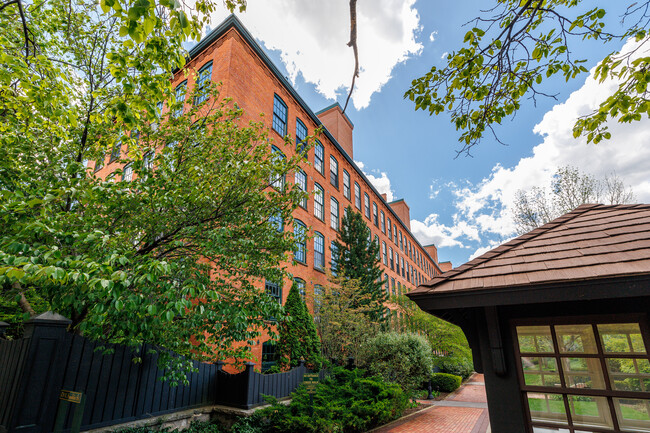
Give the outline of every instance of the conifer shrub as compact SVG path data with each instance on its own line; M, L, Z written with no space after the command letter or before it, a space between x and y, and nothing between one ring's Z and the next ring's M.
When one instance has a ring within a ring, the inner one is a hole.
M462 378L456 375L444 373L434 373L431 378L432 388L437 391L444 392L452 392L459 388L462 382Z

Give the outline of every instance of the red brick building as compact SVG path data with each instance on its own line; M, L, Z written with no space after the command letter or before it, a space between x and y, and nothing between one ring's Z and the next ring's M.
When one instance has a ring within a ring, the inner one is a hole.
M435 246L424 247L411 235L409 209L404 199L389 203L372 185L353 161L353 124L336 103L314 114L236 17L232 15L210 33L190 51L186 69L176 72L173 83L177 96L192 92L197 80L209 80L222 83L220 95L231 98L243 109L250 120L259 120L258 113L265 113L265 120L271 130L270 139L281 144L286 134L299 139L313 133L316 128L325 126L324 132L310 151L302 172L288 182L300 182L306 191L315 192L294 214L294 226L284 230L295 230L296 225L303 225L314 238L297 248L294 262L288 267L295 279L303 287L308 299L313 299L313 293L327 284L325 270L330 268L332 243L337 237L337 231L342 221L344 209L349 206L363 214L375 240L380 244L380 257L387 282L386 289L393 293L409 291L440 273ZM284 304L291 283L286 280L281 286L267 281L264 288ZM98 172L98 176L106 176L116 168L109 163ZM252 348L258 361L262 358L262 344Z

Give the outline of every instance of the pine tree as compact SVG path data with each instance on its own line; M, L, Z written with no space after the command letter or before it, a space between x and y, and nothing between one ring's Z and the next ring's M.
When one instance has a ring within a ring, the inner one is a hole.
M332 272L341 275L346 278L359 280L359 286L362 293L369 295L369 300L374 306L370 312L370 319L378 322L383 321L384 303L387 299L387 294L383 287L385 283L382 279L382 270L379 264L379 244L372 240L371 231L364 221L362 215L348 206L336 241L334 242L335 248Z
M285 314L284 318L279 325L279 337L277 349L279 357L278 366L283 370L291 368L299 365L300 360L305 360L307 366L313 369L319 369L321 362L320 354L321 350L321 344L313 318L309 312L305 303L299 292L297 285L294 283L291 288L284 307Z

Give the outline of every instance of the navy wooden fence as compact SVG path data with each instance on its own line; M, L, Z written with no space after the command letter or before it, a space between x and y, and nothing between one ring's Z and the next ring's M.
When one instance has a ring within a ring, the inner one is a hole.
M218 404L247 409L264 404L263 394L281 398L286 397L298 387L307 371L303 365L285 373L263 375L255 372L251 362L240 374L229 374L222 370L222 363L210 364L194 362L198 372L188 376L190 384L172 387L159 379L165 373L159 369L157 363L158 355L147 345L136 351L119 345L109 346L114 352L106 354L97 348L98 344L80 336L68 333L66 329L70 321L59 315L47 312L26 322L23 338L16 340L0 340L0 433L4 430L10 433L50 433L53 428L61 390L82 392L86 398L81 430L98 428L202 406ZM70 429L72 413L69 413L64 425L65 430ZM141 362L133 363L135 357L140 358Z

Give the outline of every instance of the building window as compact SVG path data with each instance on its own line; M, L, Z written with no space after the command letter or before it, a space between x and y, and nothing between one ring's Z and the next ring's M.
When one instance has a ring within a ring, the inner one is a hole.
M383 210L380 213L381 230L385 235L386 231L386 223L385 214Z
M400 273L400 258L398 253L396 251L395 254L395 261L396 271L399 277Z
M410 273L409 264L410 263L406 262L406 278L407 282L409 282L411 281L410 277Z
M376 203L374 201L373 204L373 221L375 226L378 227L379 227L378 214L378 207Z
M279 189L283 189L285 184L285 177L284 173L283 173L276 176L272 175L271 184L274 188ZM273 146L272 147L273 158L278 159L285 159L285 155L277 147Z
M319 310L322 303L322 298L324 294L324 290L322 286L318 285L314 285L314 311L315 315Z
M297 118L296 121L296 149L298 153L304 153L306 146L307 128L301 120Z
M287 129L288 111L287 106L283 100L276 94L274 95L273 112L272 127L280 136L284 137L287 133Z
M379 237L380 236L376 235L375 234L374 241L377 246L377 257L376 255L377 260L379 260L381 259L380 254L381 252L379 246L380 248L380 244Z
M387 236L389 240L392 240L392 225L391 220L389 217L387 220Z
M124 166L122 174L122 181L130 182L132 180L133 172L133 168L131 163L130 163L125 166Z
M95 163L94 172L96 172L103 168L104 165L105 155L102 155Z
M393 251L392 247L389 247L389 261L390 269L393 270L394 270L394 262Z
M394 278L391 278L391 280L392 294L395 295L396 293L396 282Z
M270 297L281 305L282 305L282 289L280 285L276 283L268 281L265 281L265 290L268 296L270 296Z
M319 173L324 174L324 148L322 144L317 140L316 139L315 152L314 167Z
M174 93L175 97L176 104L178 105L177 109L173 112L173 117L178 117L183 114L184 108L184 101L186 96L187 84L187 80L186 80L177 86Z
M364 201L365 215L369 220L370 218L370 202L369 197L367 193L364 193Z
M263 373L268 370L276 364L279 358L278 354L276 350L276 346L275 342L271 341L267 341L262 344L262 364L261 368Z
M315 194L314 199L314 215L319 219L324 221L324 191L322 187L316 182L314 185Z
M273 215L269 218L269 222L275 227L278 232L282 232L284 229L284 222L281 214L277 214Z
M404 241L401 230L399 233L399 240L400 250L404 251Z
M572 323L549 320L531 325L521 322L515 325L517 363L520 377L524 381L519 385L524 399L528 404L528 421L535 431L542 431L547 425L553 425L556 431L624 431L635 432L650 431L650 362L645 343L648 337L641 330L640 323L629 321L615 323L586 320L577 320Z
M350 176L348 172L344 169L343 170L343 191L344 197L350 200L351 198L350 180Z
M208 95L207 91L211 82L212 70L213 63L210 61L199 70L196 83L196 86L199 93L195 98L194 104L197 105L203 102L208 99Z
M382 259L383 263L385 266L388 265L387 252L387 247L385 242L383 240L382 243Z
M331 260L330 265L331 271L334 276L337 276L338 267L338 263L337 259L338 255L338 249L334 240L333 242L332 240L330 248L331 254Z
M398 237L398 232L397 225L395 225L394 228L394 242L399 248Z
M294 278L294 283L295 283L300 295L304 301L306 294L305 286L305 281L300 278Z
M333 197L331 197L330 216L330 223L332 228L336 230L339 230L339 204L337 200Z
M325 265L324 242L324 239L323 235L316 231L314 238L314 264L315 268L323 270Z
M330 183L338 189L339 187L338 163L334 157L335 156L330 156Z
M390 295L390 283L388 274L386 274L384 275L385 281L385 286L387 295Z
M295 243L294 258L295 260L301 263L306 263L306 226L300 220L294 220L294 236L296 244Z
M360 187L358 183L356 181L354 184L354 192L355 196L354 201L355 201L355 205L357 208L357 209L361 210L361 196Z
M405 277L405 270L404 261L404 257L401 257L401 274L404 279Z
M307 176L305 172L301 169L297 169L295 175L295 182L301 191L307 192ZM307 210L307 197L300 200L299 205Z
M349 206L347 207L345 207L343 211L344 215L344 218L347 218L348 216L348 212Z
M154 151L150 151L146 153L145 153L143 157L143 168L147 170L152 170L153 168Z
M114 144L112 148L109 160L109 164L113 162L118 159L119 159L121 152L121 144L122 146L121 140L117 140Z

